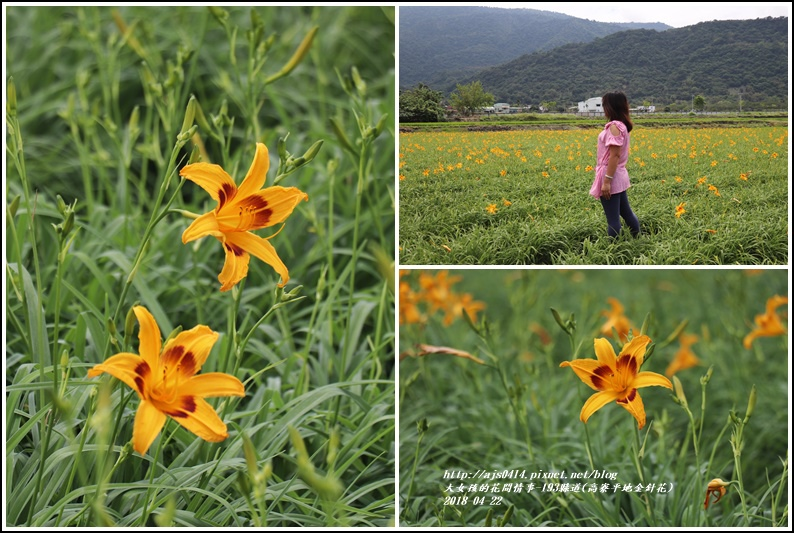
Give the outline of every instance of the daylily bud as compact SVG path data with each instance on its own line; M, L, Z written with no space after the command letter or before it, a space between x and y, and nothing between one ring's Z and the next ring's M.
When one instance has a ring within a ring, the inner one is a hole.
M206 132L210 132L211 128L209 123L207 119L199 102L196 100L195 111L195 120L198 125L202 131Z
M713 374L713 365L708 369L706 374L700 378L700 383L705 386L710 380Z
M9 117L15 117L17 110L17 100L14 80L11 76L8 81L7 88L7 112Z
M61 195L57 194L56 197L56 202L57 208L59 212L62 216L65 215L66 211L66 205Z
M351 69L351 76L355 85L357 91L362 98L366 98L367 85L361 77L357 69L354 65Z
M220 7L212 6L208 6L208 8L211 13L221 25L226 26L226 22L229 16L228 12Z
M314 26L304 38L289 61L282 68L279 72L268 78L265 82L266 85L271 83L276 80L289 74L300 62L306 55L319 28L318 26Z
M304 458L308 459L308 453L303 440L298 430L292 426L288 424L288 432L294 448L295 448L299 459Z
M180 325L175 328L169 335L167 339L165 340L164 344L169 342L171 339L175 338L178 334L182 332L182 326Z
M277 152L279 156L280 161L286 161L290 156L289 152L286 149L286 141L289 135L289 132L283 137L279 137L277 144Z
M136 137L139 132L138 126L140 113L139 106L135 106L132 112L129 120L128 127L129 133L131 137Z
M243 449L249 476L253 480L258 472L257 459L255 448L249 436L244 432L241 433L243 444Z
M755 406L757 398L757 390L755 385L753 385L750 394L748 402L747 411L743 423L747 424L754 411Z
M379 120L376 126L375 131L375 137L379 136L382 132L386 124L389 117L389 115L388 114L384 114Z
M193 126L194 122L194 118L196 113L197 101L195 96L191 96L186 108L185 116L180 131L184 132L188 130Z
M340 435L338 427L334 427L330 434L328 446L328 451L326 459L328 465L331 466L334 464L337 454L339 446L340 439Z
M507 523L511 518L514 511L515 505L511 504L505 512L505 513L499 523L500 527L505 527Z
M191 154L188 161L188 164L192 164L198 162L199 162L201 155L201 151L199 145L195 144L192 149Z
M683 387L678 377L674 375L672 376L672 380L676 397L684 408L688 407L687 399L686 398Z
M641 327L641 335L646 335L651 319L651 312L649 311L646 315L646 316Z
M16 214L20 203L20 195L18 195L14 197L14 198L11 202L8 208L9 215L13 218Z
M194 135L198 128L198 126L194 125L186 131L181 132L177 137L177 141L181 143L185 143Z
M489 507L488 511L485 518L484 527L488 528L492 527L493 507Z
M358 152L351 143L341 126L336 118L331 118L330 120L332 128L343 149L350 151L354 155L358 155Z
M115 338L117 331L115 324L112 318L108 318L106 322L108 331L110 335L110 341L114 346L118 343L117 342Z
M73 210L69 209L67 212L65 221L63 224L63 236L66 237L70 233L74 226L74 219L75 215Z
M550 308L550 310L554 318L557 323L565 333L570 334L570 333L567 326L566 325L563 321L559 313L556 309L552 308Z
M423 418L417 422L417 429L420 434L424 433L425 432L429 429L429 425L426 418Z
M297 297L300 293L303 287L302 285L299 285L294 288L288 292L282 292L280 299L281 302L286 302L291 300Z
M131 338L134 328L137 323L137 318L134 312L134 307L139 304L137 302L129 309L125 319L125 328L124 330L125 334L125 338Z
M321 148L324 141L323 140L319 140L312 145L303 155L302 157L307 163L313 160L319 152Z
M269 460L264 466L261 473L265 481L266 481L271 477L273 472L272 461Z

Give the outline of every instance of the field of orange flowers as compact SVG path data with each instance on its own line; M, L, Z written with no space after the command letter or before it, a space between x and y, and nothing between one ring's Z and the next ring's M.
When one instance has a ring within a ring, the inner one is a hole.
M606 238L606 222L600 203L587 194L594 175L596 139L600 129L401 133L399 143L399 249L401 264L783 264L787 262L787 193L788 129L778 127L652 128L637 127L632 133L628 168L632 184L628 197L641 222L643 238L622 238L615 242Z
M788 293L787 270L683 269L401 270L400 275L399 333L400 341L400 522L411 526L618 527L781 527L789 520L784 498L788 490Z

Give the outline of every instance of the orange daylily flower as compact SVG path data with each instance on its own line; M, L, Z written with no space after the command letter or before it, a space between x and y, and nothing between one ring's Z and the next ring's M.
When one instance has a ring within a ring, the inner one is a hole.
M724 482L721 478L716 478L708 483L707 490L706 498L704 504L704 509L707 509L710 503L717 503L726 493L726 487L731 483ZM716 499L712 502L710 500L712 495L717 495Z
M444 270L438 272L435 276L427 272L421 272L419 276L419 283L423 292L422 297L431 307L430 312L432 313L440 309L447 309L450 305L454 294L450 286L462 280L462 276L450 276L448 271Z
M693 334L686 334L682 333L679 337L680 347L665 372L668 377L672 377L677 372L700 364L699 358L694 354L690 348L691 345L698 341L698 336Z
M264 144L257 142L255 157L242 183L237 187L232 179L219 165L206 163L194 163L181 168L180 175L202 187L218 204L214 210L200 216L185 230L182 236L183 244L207 236L214 236L223 244L226 255L224 266L218 277L222 285L220 291L227 291L247 275L249 262L251 254L272 266L281 277L278 287L283 287L289 279L288 270L268 240L253 233L251 231L276 225L285 221L300 201L308 199L308 195L294 187L273 186L263 189L269 166L268 150Z
M782 323L780 318L776 312L776 308L787 303L788 301L787 297L776 295L767 300L766 309L766 313L755 316L755 326L753 330L744 337L743 344L746 349L750 349L754 340L759 337L773 336L786 334L786 330Z
M414 291L413 291L408 283L404 281L400 281L399 286L399 324L405 324L420 323L424 322L425 318L419 310L418 305L420 301L420 296ZM399 276L403 276L403 271L401 271Z
M601 329L601 333L610 337L613 336L612 331L613 327L617 331L619 338L624 341L627 338L629 330L632 329L632 325L628 318L624 315L624 307L616 298L610 297L606 300L612 308L608 311L604 309L601 314L607 317L607 321L603 325Z
M472 322L476 322L478 312L485 309L486 304L480 301L474 300L472 295L467 292L462 294L453 294L447 307L445 317L443 321L444 325L449 325L458 317L462 317L464 312L468 314Z
M652 341L648 336L640 335L625 344L619 356L616 356L612 346L606 338L595 339L594 346L597 359L579 359L561 362L560 367L571 367L579 378L597 392L586 401L580 413L580 420L585 423L593 413L613 401L631 413L637 421L640 430L645 424L646 416L643 403L637 389L650 386L661 386L672 389L672 384L666 377L654 372L640 372L647 346Z
M676 210L675 214L676 218L680 218L682 214L686 212L685 208L684 207L687 203L683 202L676 206Z
M132 308L139 322L139 355L131 353L119 353L88 370L88 377L95 377L107 372L134 389L141 401L135 417L132 440L134 449L143 456L166 423L166 416L170 416L185 428L199 437L210 442L220 442L228 437L226 426L204 397L245 396L244 387L238 378L224 373L210 373L197 375L218 338L218 334L205 325L199 325L190 330L181 332L162 347L159 327L148 310L140 305Z

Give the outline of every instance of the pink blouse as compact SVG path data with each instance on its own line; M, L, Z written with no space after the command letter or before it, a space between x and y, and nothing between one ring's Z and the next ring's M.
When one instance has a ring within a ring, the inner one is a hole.
M597 199L601 197L601 190L609 158L609 146L614 145L620 147L620 153L617 167L612 181L611 194L617 194L627 190L630 186L629 175L625 167L628 160L630 137L625 125L619 121L612 121L607 123L598 137L597 152L597 163L595 171L595 178L590 190L590 195ZM617 136L613 135L609 128L614 124L620 132Z

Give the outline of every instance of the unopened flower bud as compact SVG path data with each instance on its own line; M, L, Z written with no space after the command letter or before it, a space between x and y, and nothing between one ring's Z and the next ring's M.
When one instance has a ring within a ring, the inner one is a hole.
M319 152L321 148L324 141L323 140L319 140L312 145L302 156L305 161L309 162L313 160Z
M683 387L678 377L674 375L672 376L672 380L676 397L684 408L688 407L687 399L686 398Z
M755 385L753 385L750 394L746 414L743 423L746 424L749 420L753 413L757 399L757 390Z
M14 80L11 76L8 81L7 88L7 112L9 117L15 117L17 112L17 100Z

